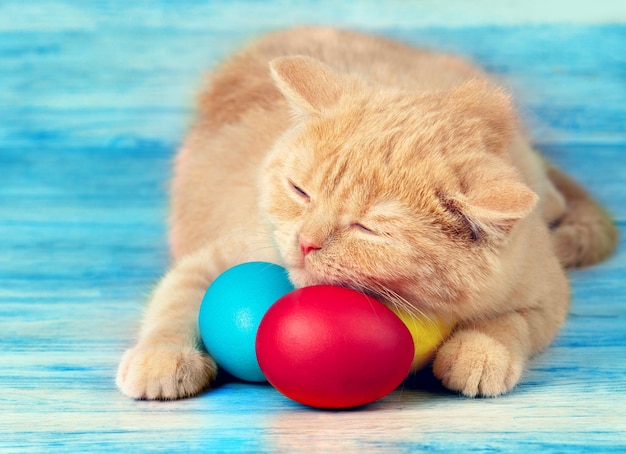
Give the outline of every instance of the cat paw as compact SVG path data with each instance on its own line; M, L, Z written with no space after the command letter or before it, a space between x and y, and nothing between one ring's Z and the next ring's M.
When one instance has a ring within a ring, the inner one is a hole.
M214 361L206 354L194 348L177 345L145 345L139 344L126 352L123 356L117 372L116 383L121 392L134 399L167 400L182 398L194 395L205 389L216 376L217 372L217 367Z
M505 393L514 387L519 380L523 369L523 361L513 355L503 344L489 336L478 331L459 331L438 349L433 366L433 372L447 388L460 392L466 396L473 397L478 395L491 397Z

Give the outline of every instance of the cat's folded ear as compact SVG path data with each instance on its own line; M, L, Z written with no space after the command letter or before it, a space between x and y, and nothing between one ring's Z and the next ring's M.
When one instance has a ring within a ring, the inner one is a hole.
M462 219L472 239L497 244L505 240L508 236L517 222L526 217L533 210L539 199L536 193L522 182L514 171L505 171L496 176L473 182L471 187L465 194L453 196L446 196L440 197L446 208Z
M337 102L345 88L344 77L333 70L325 64L313 58L304 56L275 57L270 63L270 73L276 85L295 109L307 114L319 114L325 109L331 107Z

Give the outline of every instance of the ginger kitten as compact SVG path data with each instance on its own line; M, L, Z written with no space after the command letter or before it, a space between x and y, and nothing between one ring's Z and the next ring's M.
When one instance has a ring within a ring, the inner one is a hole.
M563 267L589 265L606 257L615 248L617 231L601 208L574 181L539 157L523 135L509 95L476 68L456 57L426 52L379 37L325 28L299 28L267 35L215 71L200 99L198 116L177 158L172 193L171 246L176 263L156 288L146 312L136 345L123 355L116 381L122 392L133 398L174 399L193 395L208 387L216 375L216 364L200 347L197 318L201 298L212 280L225 269L245 261L262 260L284 265L296 287L326 283L355 288L411 312L444 318L457 326L434 356L433 371L445 386L469 396L496 396L516 386L530 357L549 344L566 318L570 292Z

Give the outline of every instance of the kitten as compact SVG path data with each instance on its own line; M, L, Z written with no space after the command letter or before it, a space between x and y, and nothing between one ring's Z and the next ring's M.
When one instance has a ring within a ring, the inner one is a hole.
M468 396L497 396L516 386L530 357L550 343L566 317L570 293L564 267L595 264L615 248L617 231L601 208L576 183L534 153L523 134L508 94L475 67L456 57L425 52L383 38L325 28L299 28L268 35L228 61L213 75L200 99L197 118L177 157L172 194L171 244L176 263L155 290L144 317L137 344L124 354L116 379L120 390L132 398L175 399L193 395L208 387L216 375L216 364L199 346L197 317L200 300L212 280L225 269L245 261L262 260L284 265L296 287L325 283L351 287L376 296L387 304L454 323L456 327L434 355L433 372L446 386Z

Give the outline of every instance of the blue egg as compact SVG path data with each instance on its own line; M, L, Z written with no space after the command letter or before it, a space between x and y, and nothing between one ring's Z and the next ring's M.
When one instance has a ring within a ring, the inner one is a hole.
M199 314L199 327L202 340L208 352L220 366L234 376L247 381L260 382L266 380L257 363L255 348L256 333L261 320L271 305L284 295L294 290L286 271L283 267L268 262L247 262L228 269L217 277L209 287L202 301Z

